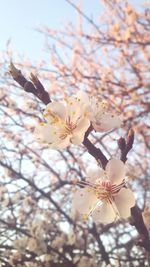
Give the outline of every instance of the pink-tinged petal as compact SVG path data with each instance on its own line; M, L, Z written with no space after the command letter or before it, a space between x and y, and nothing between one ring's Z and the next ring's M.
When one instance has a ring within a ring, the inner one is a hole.
M93 127L96 131L101 132L106 132L112 130L112 129L120 127L122 123L122 121L120 117L121 116L110 114L112 113L108 113L101 115L98 119L98 116L95 121L93 123Z
M88 215L95 206L98 200L96 196L93 191L87 188L81 188L83 189L79 189L74 193L73 200L73 206L79 213Z
M50 126L52 125L46 124L38 124L35 129L35 134L37 138L38 139L43 142L49 143L50 144L58 141L59 139L56 129L57 128Z
M96 169L89 169L88 173L87 171L87 176L86 180L92 183L94 183L98 182L98 180L102 181L105 177L105 171L98 167L94 168Z
M71 119L72 122L72 119L78 117L80 114L81 116L80 111L80 104L77 103L73 97L69 97L71 98L68 98L67 103L67 108L66 106L67 110L67 117L70 117Z
M103 203L95 208L96 209L92 212L92 216L95 223L99 223L108 224L114 222L117 216L112 206L112 205L109 204L105 202Z
M89 127L90 125L90 121L87 119L82 119L75 129L74 128L73 134L71 138L71 143L78 145L82 143L84 139L84 136L86 131Z
M76 101L75 100L73 97L71 98L70 98L67 104L67 119L71 121L73 123L78 124L83 117L84 119L85 110L83 106Z
M35 128L35 133L36 137L39 141L43 143L47 143L48 144L50 148L55 149L63 149L70 145L70 136L68 135L63 139L60 138L59 132L57 128L48 124L43 124L45 125L37 125L36 130Z
M49 103L46 107L45 111L44 112L44 116L47 121L50 121L50 123L54 120L55 122L55 119L65 120L66 118L66 108L62 103L54 101L54 102Z
M116 196L114 197L116 205L120 215L120 217L125 218L127 218L131 216L131 210L130 210L135 204L135 200L133 192L130 189L122 188Z
M121 160L117 159L113 159L109 160L109 161L106 166L106 174L108 178L112 184L117 184L121 183L124 178L125 178L126 170L125 165Z
M89 97L87 93L83 91L78 91L75 96L74 96L77 101L82 104L89 105Z
M84 118L80 120L76 128L74 129L73 134L75 134L79 132L81 133L85 133L88 128L89 128L90 124L90 120L88 118Z
M52 148L57 149L64 149L70 145L71 144L70 141L70 136L68 135L67 134L66 138L62 139L59 138L59 140L56 140L58 141L54 143Z
M70 139L72 144L79 145L83 142L84 138L84 134L78 133L79 134L75 134L70 138L72 139Z

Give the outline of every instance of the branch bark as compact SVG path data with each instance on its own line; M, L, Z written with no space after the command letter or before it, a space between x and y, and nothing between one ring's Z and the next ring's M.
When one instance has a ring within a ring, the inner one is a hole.
M104 170L108 161L107 159L100 149L96 148L85 135L85 137L83 143L84 145L87 149L89 153L90 154L99 162L101 163L101 166Z
M30 81L26 79L23 75L21 71L16 68L13 63L10 63L9 70L10 73L12 77L24 90L25 91L31 93L37 97L39 99L46 105L51 102L51 101L50 97L48 93L45 89L41 82L39 80L35 75L31 73L30 80Z
M141 210L135 205L135 206L131 208L131 212L132 220L131 225L135 226L136 229L139 234L141 241L137 243L141 246L147 251L150 251L150 240L148 231L144 223ZM134 137L134 132L131 128L128 133L127 139L125 141L125 138L120 138L118 141L118 145L121 151L121 155L120 159L125 163L127 160L127 155L132 148L133 147Z

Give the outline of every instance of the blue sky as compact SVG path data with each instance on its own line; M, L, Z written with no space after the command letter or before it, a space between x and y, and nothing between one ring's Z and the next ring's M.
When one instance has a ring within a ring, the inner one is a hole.
M64 0L4 0L0 0L0 51L4 50L7 42L10 38L11 42L11 47L16 54L24 55L28 58L30 58L37 61L43 57L45 53L44 50L44 36L38 33L35 29L42 26L48 26L51 28L59 28L61 25L71 21L71 22L75 22L76 18L76 13L72 7ZM88 15L92 15L97 16L100 11L100 7L99 0L81 0L80 2L82 3L83 9ZM139 0L131 0L129 1L138 8L140 4L145 1ZM74 0L73 3L77 3L80 1Z

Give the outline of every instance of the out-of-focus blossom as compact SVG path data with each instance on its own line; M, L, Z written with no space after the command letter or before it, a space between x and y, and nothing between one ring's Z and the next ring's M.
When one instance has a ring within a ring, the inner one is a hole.
M9 258L9 264L12 264L10 265L15 267L16 265L16 261L21 261L22 256L20 252L16 251L12 253Z
M67 239L67 244L71 245L75 244L76 240L76 238L77 238L75 233L73 232L71 232L67 237L68 241Z
M135 205L135 199L133 194L131 190L126 187L125 180L125 164L121 161L117 159L112 159L107 163L105 172L99 168L94 170L90 173L89 173L86 181L82 181L78 183L84 188L77 189L74 194L73 203L73 207L81 214L86 218L87 216L92 215L93 219L96 223L102 223L106 224L111 223L116 220L120 218L128 218L131 214L129 209Z
M80 91L76 94L75 98L77 102L78 102L84 106L87 112L92 125L95 131L100 132L106 132L112 130L112 129L120 127L122 123L122 119L121 116L116 114L109 111L109 108L107 103L101 99L97 97L91 96L93 97L89 97L88 94L82 91Z
M28 241L28 237L22 237L20 238L15 240L14 242L14 246L16 249L22 253L24 253L26 249Z
M97 267L97 264L93 261L95 260L86 256L82 256L82 257L77 265L77 267Z
M48 104L44 112L44 117L46 121L47 122L40 123L36 128L35 132L38 138L42 142L48 143L51 148L56 149L61 149L65 148L71 144L81 144L83 141L86 130L88 129L90 125L90 121L85 110L83 106L72 97L68 98L65 98L65 102L64 104L59 102L54 101L54 102Z
M27 243L27 248L31 251L36 253L36 254L40 256L41 255L46 253L47 251L47 246L45 242L44 241L44 240L32 238L29 238L28 245Z
M67 240L67 236L63 233L59 236L55 236L57 237L52 241L52 247L59 249L62 249L63 245L66 244Z

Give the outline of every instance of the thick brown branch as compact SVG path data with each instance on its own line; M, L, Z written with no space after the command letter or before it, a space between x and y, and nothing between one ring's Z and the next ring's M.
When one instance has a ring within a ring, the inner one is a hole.
M141 211L140 210L137 206L135 206L131 208L132 221L132 225L134 225L140 236L141 240L138 244L145 248L146 250L150 251L150 241L148 231L144 223ZM126 141L124 138L120 138L118 142L118 145L121 151L121 155L120 159L124 162L126 162L128 153L132 148L134 140L134 131L131 129L130 128Z
M141 211L140 210L137 206L134 206L131 210L132 220L133 220L131 224L135 226L140 236L141 241L137 244L143 247L148 251L150 251L150 240L148 231L144 223Z
M107 159L100 149L96 148L90 141L87 137L86 134L83 142L84 145L87 149L89 153L90 154L98 161L100 162L103 169L105 169L106 165L108 161Z
M30 81L25 78L20 70L17 69L13 64L14 63L10 63L9 70L10 73L13 78L26 92L30 92L31 93L41 100L46 105L51 102L51 100L49 96L48 92L46 92L43 86L37 77L31 73Z

